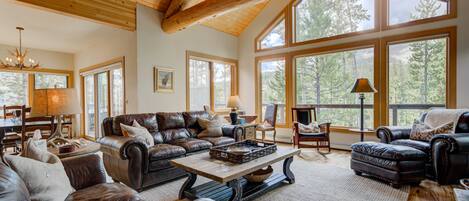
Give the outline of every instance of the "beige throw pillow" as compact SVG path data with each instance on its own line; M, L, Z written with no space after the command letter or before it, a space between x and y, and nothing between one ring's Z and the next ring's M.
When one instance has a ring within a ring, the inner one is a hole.
M31 196L31 200L36 201L62 201L66 199L68 195L74 192L75 190L71 185L63 165L58 157L46 151L42 150L36 146L33 139L29 139L27 143L28 147L27 155L29 158L19 156L9 155L5 156L5 159L9 165L22 179L25 183Z
M133 137L143 142L148 146L146 147L150 147L154 146L154 141L153 137L146 128L138 124L138 122L134 120L132 126L130 126L120 123L122 124L120 124L123 135L127 137Z
M431 128L425 124L416 122L413 126L410 135L410 139L412 140L425 141L430 141L433 136L439 134L451 133L453 132L454 124L453 122L450 122L435 128Z
M217 118L209 119L198 118L197 120L203 131L197 135L198 138L209 137L222 137L223 135L222 127L223 125Z

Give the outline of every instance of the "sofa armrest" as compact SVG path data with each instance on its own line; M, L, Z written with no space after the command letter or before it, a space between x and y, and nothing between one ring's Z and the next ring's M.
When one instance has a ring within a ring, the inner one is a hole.
M100 156L97 154L91 154L87 155L79 156L67 158L61 160L68 177L72 186L77 190L83 189L97 184L106 183L106 174Z
M243 133L243 129L241 127L234 125L225 125L222 127L223 135L224 136L230 137L235 139L235 141L240 141L242 138Z
M382 143L386 143L388 144L395 140L402 139L408 139L410 138L411 128L404 127L390 126L381 126L383 127L379 127L376 132L378 139L379 137Z
M460 133L456 134L439 134L434 136L431 140L431 144L432 146L439 142L444 143L446 144L446 148L449 153L457 153L455 152L462 153L469 153L469 133Z
M148 149L146 145L141 141L140 141L135 138L120 136L107 136L99 139L98 141L101 145L101 151L106 154L113 156L118 157L123 160L129 159L129 150L131 150L131 148L135 148L140 151L141 151L143 156L148 156Z

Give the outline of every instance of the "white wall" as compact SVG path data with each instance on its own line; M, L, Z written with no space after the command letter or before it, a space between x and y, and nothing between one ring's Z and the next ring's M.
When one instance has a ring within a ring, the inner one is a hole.
M27 58L31 58L36 60L40 62L40 66L44 68L52 69L67 70L74 70L74 55L69 53L65 53L45 50L37 49L32 49L26 48L30 52L27 54ZM7 57L13 58L9 52L10 51L14 51L17 47L0 44L0 59L3 60Z
M244 104L244 107L248 112L255 113L255 98L254 79L255 57L260 56L278 53L283 53L293 51L337 44L349 42L382 37L396 34L400 34L424 30L453 26L458 25L458 60L457 77L458 81L457 88L457 102L459 108L469 107L469 92L466 90L469 85L469 79L466 78L469 73L469 40L467 36L469 36L469 27L467 23L469 20L469 14L464 8L469 8L469 1L458 1L458 18L454 19L411 27L393 30L379 33L372 33L348 38L325 42L294 47L293 48L281 49L270 51L255 53L253 44L256 36L277 16L288 3L288 1L271 1L266 7L241 35L239 38L239 81L240 97ZM359 139L358 135L354 136L350 134L336 133L332 133L331 138L334 147L348 149L350 144L357 141ZM291 129L280 129L279 135L291 135ZM372 140L377 140L375 136L370 135L366 138Z
M238 59L238 39L230 35L202 26L197 25L173 34L167 34L162 31L161 24L162 14L150 8L144 6L138 5L137 10L137 21L138 77L138 112L184 111L186 107L186 51L189 50L227 58ZM175 69L175 88L174 93L155 93L153 86L153 66L167 67Z

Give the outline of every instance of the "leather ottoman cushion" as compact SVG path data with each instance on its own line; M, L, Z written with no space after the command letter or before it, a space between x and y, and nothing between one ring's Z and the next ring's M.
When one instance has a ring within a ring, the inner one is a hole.
M183 147L166 144L158 144L148 149L150 161L153 161L166 159L178 157L183 155L187 152L186 151Z
M352 158L353 160L357 160L365 163L374 165L383 168L395 171L408 171L423 170L425 167L425 161L399 161L380 158L375 157L356 152L352 152Z
M65 201L90 201L94 200L109 201L144 201L144 199L138 195L138 193L132 189L122 184L118 183L105 183L96 185L76 191L68 196Z
M183 147L186 151L187 152L194 152L203 150L208 149L212 147L212 145L210 142L203 140L192 138L187 138L183 139L180 139L174 140L168 143L175 145Z
M427 154L417 149L411 147L398 145L394 145L374 142L362 142L353 144L351 148L355 152L361 153L365 155L381 158L392 160L403 161L410 161L412 160L423 161L427 159Z
M236 141L232 138L228 137L206 137L204 138L200 138L201 140L205 140L210 142L211 143L215 146L223 145L233 143Z
M426 142L413 140L407 139L399 139L401 140L396 140L391 142L391 144L396 145L408 146L422 151L426 153L430 153L431 148L430 143Z

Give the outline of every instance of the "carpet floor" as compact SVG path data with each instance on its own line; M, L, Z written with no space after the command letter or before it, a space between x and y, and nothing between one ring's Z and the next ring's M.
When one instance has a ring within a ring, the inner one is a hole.
M334 201L340 200L361 201L373 200L374 201L406 201L409 195L410 187L405 185L399 189L394 189L387 184L373 179L355 175L353 171L340 165L332 165L326 155L321 155L314 152L306 152L295 158L292 164L291 168L296 178L296 183L291 185L287 184L265 194L255 200L262 201ZM149 189L140 194L149 201L173 201L177 200L178 191L186 179L182 179ZM281 172L282 162L273 165L276 172ZM209 180L200 176L195 185L207 182Z

